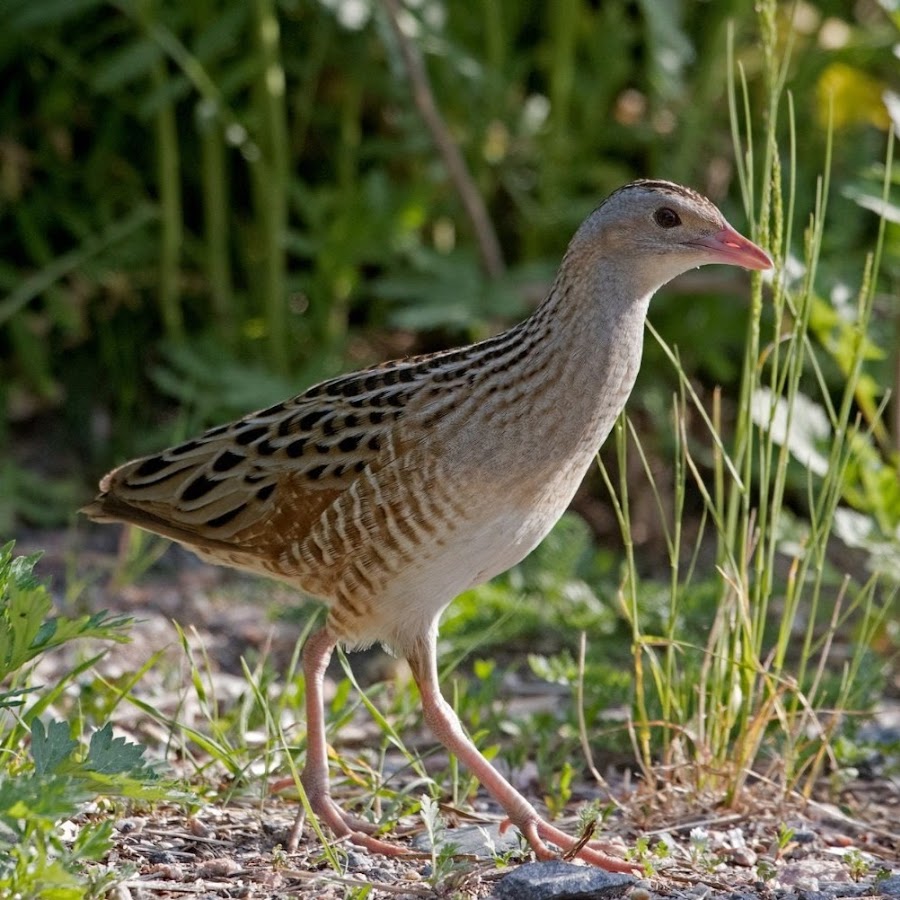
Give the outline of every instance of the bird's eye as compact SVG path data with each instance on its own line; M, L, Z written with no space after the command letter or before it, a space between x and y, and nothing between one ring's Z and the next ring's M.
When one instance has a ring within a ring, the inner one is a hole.
M680 218L676 212L670 208L666 207L661 207L654 214L654 219L657 225L663 228L672 228L681 224Z

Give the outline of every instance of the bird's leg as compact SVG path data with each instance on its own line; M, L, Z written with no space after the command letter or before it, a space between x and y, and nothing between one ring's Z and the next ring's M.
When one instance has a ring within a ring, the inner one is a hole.
M326 627L311 635L303 648L303 668L305 677L307 730L307 743L306 762L300 779L313 812L339 838L345 838L355 844L384 855L399 855L405 853L405 849L374 838L368 832L376 830L372 824L343 812L330 796L327 749L324 714L323 679L336 642ZM296 852L304 822L304 810L302 805L288 839L288 852Z
M510 822L519 828L539 859L552 859L559 855L548 846L547 841L564 851L569 851L577 845L577 839L561 831L542 819L535 809L491 764L479 751L464 732L457 716L440 692L437 673L435 640L432 635L427 640L420 642L407 658L414 678L419 688L425 720L438 740L473 773L488 792L504 809ZM608 871L634 873L640 870L634 864L609 856L590 842L575 853L578 858Z

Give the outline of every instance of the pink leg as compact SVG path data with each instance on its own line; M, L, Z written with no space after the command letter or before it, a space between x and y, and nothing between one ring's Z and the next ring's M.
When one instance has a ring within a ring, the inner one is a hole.
M330 796L327 750L324 715L323 678L336 642L326 627L309 637L303 649L303 664L306 687L307 744L306 762L300 778L312 809L320 821L324 822L338 838L345 838L355 844L384 855L399 855L406 852L404 848L379 840L364 832L375 829L371 824L343 812ZM301 807L288 840L288 852L296 852L304 822L304 811Z
M441 695L437 675L435 644L433 637L421 643L408 658L414 678L419 688L425 720L438 740L474 774L488 792L504 809L511 823L518 827L539 859L552 859L559 855L548 847L547 841L568 852L579 842L542 819L534 808L485 758L465 734L455 713ZM608 871L616 872L639 873L640 869L635 864L610 856L589 843L576 851L575 856Z

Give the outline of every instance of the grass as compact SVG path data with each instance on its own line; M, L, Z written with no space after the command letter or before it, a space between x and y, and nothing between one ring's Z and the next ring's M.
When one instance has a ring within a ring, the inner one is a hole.
M594 547L585 523L567 516L539 550L519 568L457 600L444 621L442 679L451 682L454 706L488 756L501 755L514 767L536 758L545 804L553 815L566 813L582 768L597 776L600 744L633 751L647 793L676 789L698 807L739 805L763 781L787 801L808 798L846 758L847 722L870 705L877 694L880 664L869 650L896 619L898 586L884 571L846 575L831 562L835 533L852 509L873 536L897 525L884 491L863 481L862 471L897 472L884 449L879 400L865 370L875 345L871 330L886 222L860 271L852 314L825 328L825 248L830 222L832 145L827 143L814 189L799 168L794 103L786 88L790 53L778 44L777 4L764 0L759 13L767 113L762 134L751 133L751 83L733 57L728 65L735 155L747 220L777 261L771 282L754 275L736 396L698 389L678 350L651 331L678 384L671 405L671 486L656 476L659 451L628 416L615 428L613 459L601 468L625 544L624 561ZM290 773L331 871L344 875L347 855L316 827L298 778L303 752L300 647L314 620L307 620L287 670L277 672L265 655L243 665L238 696L220 697L218 673L195 635L178 630L186 677L174 711L141 697L139 681L159 656L123 682L96 680L94 702L73 706L64 696L100 657L91 655L55 684L34 686L29 673L36 657L74 638L125 640L129 622L113 617L51 618L49 592L32 577L35 558L15 561L8 546L0 554L5 692L0 697L0 819L9 831L0 847L0 886L29 895L52 883L72 897L99 896L120 874L97 867L110 846L109 819L85 823L73 843L60 839L55 823L75 816L89 798L111 803L251 799L262 807L270 775ZM362 688L345 660L326 717L333 742L361 715L373 721L377 740L334 754L336 782L373 822L417 815L432 838L432 882L458 874L437 801L448 793L454 806L469 802L478 786L452 762L439 772L407 744L419 710L409 681ZM90 231L75 256L61 256L0 304L0 317L17 315L49 282L161 219L160 317L176 344L184 324L178 281L182 198L160 183L159 204L121 217L117 229ZM283 206L289 196L328 224L330 203L289 187L283 158L254 172L253 199L259 217L262 325L276 372L285 369ZM226 106L203 151L210 275L221 340L234 347L242 327L223 235L222 145L238 117ZM557 102L559 144L545 160L540 190L553 195L566 175L555 168L579 93L565 54L578 42L577 4L561 4L553 13L550 91ZM269 3L253 7L263 68L252 88L260 139L276 156L285 122L277 75L279 54ZM163 728L168 756L179 759L196 793L189 799L144 762L139 749L112 736L107 727L126 701ZM530 676L562 687L551 710L512 716L505 707L507 665L528 644ZM633 521L635 490L653 498L663 527L669 578L642 575ZM222 101L213 74L160 23L142 22L143 29L209 104ZM192 384L222 385L217 357L173 346L171 368L158 374L192 408ZM318 247L323 274L343 302L355 276L334 246L343 240L342 225ZM179 168L169 102L161 96L153 112L160 137L160 180ZM128 546L116 580L128 585L154 562L160 545L135 537ZM275 377L237 367L225 399L208 386L202 403L250 407L241 393L251 375L274 392ZM347 328L347 306L313 316L331 349ZM355 195L362 181L352 140L342 151L342 192ZM595 724L606 706L631 704L630 720L599 733ZM713 868L718 859L699 830L690 841L697 869ZM667 848L649 840L634 851L650 868L663 865ZM362 98L355 94L341 128L351 137L359 127ZM895 170L890 137L884 167L883 208ZM77 710L72 727L51 718L57 703ZM489 53L500 62L512 51L493 35ZM894 550L868 559L875 568L897 556ZM787 826L775 838L780 853L791 838ZM865 861L849 860L854 873L863 874ZM37 866L22 848L37 846Z
M882 218L877 244L865 261L854 311L855 341L840 392L835 400L824 376L828 355L811 336L810 314L817 297L817 272L825 229L829 183L830 143L803 236L801 277L790 282L786 270L795 231L796 151L793 108L783 89L789 60L776 44L775 3L760 4L769 111L762 163L754 160L746 80L731 89L735 151L746 210L755 237L771 249L777 267L764 296L762 277L754 275L737 416L733 429L724 426L722 396L714 392L711 407L699 396L673 348L650 326L679 377L679 391L673 402L674 482L671 497L658 483L636 427L624 416L614 433L620 479L602 468L628 552L618 602L632 629L633 663L636 674L633 727L636 753L644 779L654 790L684 784L697 794L729 807L743 802L747 783L761 777L777 785L784 797L796 792L807 799L833 759L832 740L847 720L871 702L862 673L873 664L868 648L897 613L898 584L877 572L861 580L837 573L829 562L835 521L847 496L847 471L871 450L881 410L867 423L853 407L860 388L885 224ZM669 602L662 633L647 630L630 517L629 491L651 491L664 529L670 569ZM709 575L699 562L713 547L718 585L705 641L683 632L687 599ZM811 408L822 411L828 434L815 449L790 437L804 426L801 414ZM787 106L789 171L782 173L778 136L780 114ZM793 513L789 478L800 476L806 515L802 520ZM689 539L685 509L689 498L701 499L700 525ZM647 485L628 484L628 453L637 453ZM894 139L888 139L883 198L888 192ZM848 654L836 663L835 644L842 635L851 642ZM813 449L822 455L823 466L814 465Z

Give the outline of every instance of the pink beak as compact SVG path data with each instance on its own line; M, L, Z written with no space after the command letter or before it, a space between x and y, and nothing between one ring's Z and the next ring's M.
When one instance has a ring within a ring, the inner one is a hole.
M763 270L772 268L773 263L768 254L755 244L741 235L727 224L721 231L692 243L697 246L713 251L712 257L709 261L741 266L747 269Z

